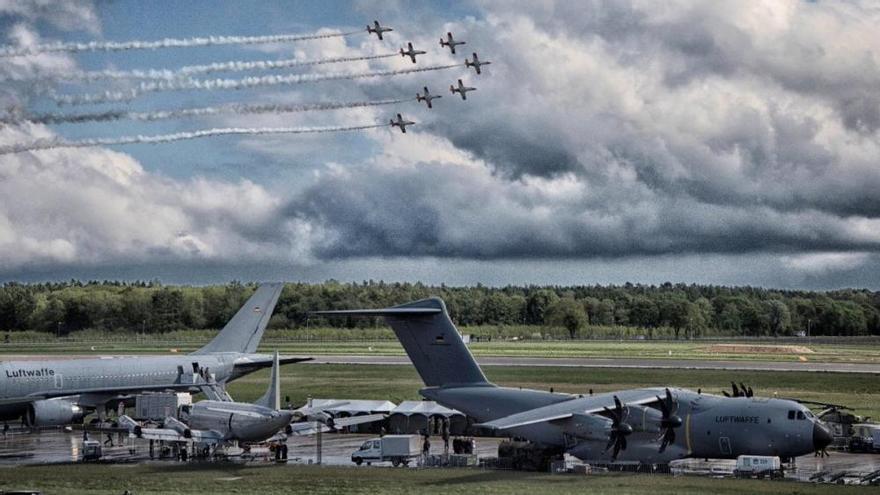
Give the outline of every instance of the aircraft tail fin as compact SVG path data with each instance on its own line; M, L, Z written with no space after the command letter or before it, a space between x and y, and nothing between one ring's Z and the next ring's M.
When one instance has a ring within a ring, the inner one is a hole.
M280 283L262 284L224 327L213 340L192 354L204 354L226 352L252 353L256 351L283 288L284 284Z
M332 316L382 316L391 327L423 380L426 386L490 385L449 317L445 304L440 298L435 297L412 302L386 309L327 311L312 313L317 315Z
M270 374L269 386L265 394L254 403L254 404L270 408L275 410L279 410L281 406L280 401L280 368L278 351L276 349L273 359L273 363Z

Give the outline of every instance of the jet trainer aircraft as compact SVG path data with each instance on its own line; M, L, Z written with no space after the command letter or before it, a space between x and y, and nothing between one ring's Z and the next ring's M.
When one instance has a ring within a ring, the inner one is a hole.
M377 20L374 20L373 26L367 25L366 29L369 34L376 34L379 40L383 40L383 33L393 31L393 29L386 27L382 27Z
M479 426L529 440L535 448L547 453L544 460L567 453L586 461L611 463L624 461L659 464L682 458L734 458L743 454L777 456L791 458L821 450L832 441L830 429L797 401L744 396L726 397L677 388L642 388L584 396L496 386L488 381L454 326L441 299L430 298L385 309L317 312L313 314L333 316L381 316L390 325L426 385L419 393L424 397L460 411L480 422Z
M397 121L392 120L391 118L390 123L391 127L399 127L402 133L406 134L406 126L410 125L414 125L417 123L410 121L404 120L399 112L397 115Z
M453 86L455 85L450 85L450 90L453 95L457 92L461 95L462 100L467 100L466 92L477 90L477 88L464 86L462 80L458 78L458 87Z
M450 48L452 55L456 54L455 47L459 45L463 45L467 43L464 41L455 41L451 32L447 32L447 40L440 39L440 46L443 47L445 46Z
M489 61L480 61L476 52L472 53L473 61L465 60L465 68L473 67L478 75L481 74L481 66L485 65L489 65L492 63Z
M433 108L432 104L432 100L435 99L442 98L442 95L434 95L430 94L428 89L426 86L422 88L424 89L424 95L417 93L416 95L416 99L418 103L424 101L429 109Z
M196 391L207 385L223 387L229 382L258 370L272 365L272 356L255 353L284 284L266 284L259 287L214 339L205 346L189 355L113 357L77 359L15 361L0 362L0 421L22 418L28 426L57 426L81 421L86 412L96 409L102 417L109 405L121 402L131 402L133 394L148 391L176 390L181 391ZM296 363L310 358L289 357L281 359L281 364Z
M427 53L424 51L414 49L412 43L408 41L407 46L407 50L400 48L399 54L403 57L411 57L412 63L416 64L416 56Z

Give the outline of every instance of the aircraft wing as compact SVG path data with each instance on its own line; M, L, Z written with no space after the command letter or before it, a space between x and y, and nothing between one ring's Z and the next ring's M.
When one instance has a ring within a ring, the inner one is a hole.
M541 423L550 422L571 418L576 414L594 414L604 412L605 408L611 409L615 407L613 395L591 398L586 403L583 398L574 398L569 401L549 405L500 418L487 422L474 425L495 430L504 430ZM657 401L656 395L651 392L645 392L642 397L628 397L624 405L643 405L652 403Z
M6 398L0 399L0 406L24 404L28 404L35 401L54 398L91 394L125 395L147 391L178 390L187 390L200 387L199 386L205 384L195 383L169 383L171 384L140 386L100 387L95 388L67 389L56 391L47 390L25 396Z
M166 428L142 428L139 436L134 433L130 433L130 435L149 440L156 440L178 442L186 442L193 441L197 443L212 444L222 443L225 439L220 433L213 430L191 430L192 438L187 438L175 430Z
M336 418L332 421L335 428L339 428L380 421L384 420L387 416L386 414L373 414L369 415L354 416L342 418Z
M291 435L296 436L302 436L316 434L319 430L322 432L328 432L333 430L323 423L315 421L292 423L291 425Z
M119 418L120 425L128 430L131 437L141 438L149 440L154 440L178 442L185 442L194 441L198 443L216 444L225 440L222 434L213 430L190 430L191 437L186 437L177 430L170 428L142 428L139 423L125 414Z

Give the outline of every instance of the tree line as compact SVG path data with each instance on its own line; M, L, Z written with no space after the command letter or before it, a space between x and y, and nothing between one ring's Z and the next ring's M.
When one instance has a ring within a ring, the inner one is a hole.
M820 292L684 284L597 286L524 286L488 287L480 285L464 287L430 286L419 283L388 283L384 282L340 283L333 280L318 284L286 283L270 323L270 328L300 328L307 325L346 327L378 325L375 320L337 320L309 319L308 312L316 310L384 307L435 295L443 298L454 321L461 326L500 325L535 325L564 328L570 337L588 337L591 328L602 326L637 327L649 338L661 328L677 337L697 337L708 333L738 336L783 336L807 332L812 335L880 335L880 293L867 290L844 290ZM170 286L155 282L75 281L34 284L8 283L0 286L0 331L33 330L63 334L85 329L150 333L222 327L257 287L239 282L209 286Z

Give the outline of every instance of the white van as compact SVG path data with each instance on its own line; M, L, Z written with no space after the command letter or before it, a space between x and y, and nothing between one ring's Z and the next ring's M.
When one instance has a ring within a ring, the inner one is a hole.
M376 462L391 461L393 466L408 465L410 461L420 455L421 439L420 435L386 435L386 436L365 441L358 450L352 453L351 458L355 464L360 465L365 462L369 464Z

